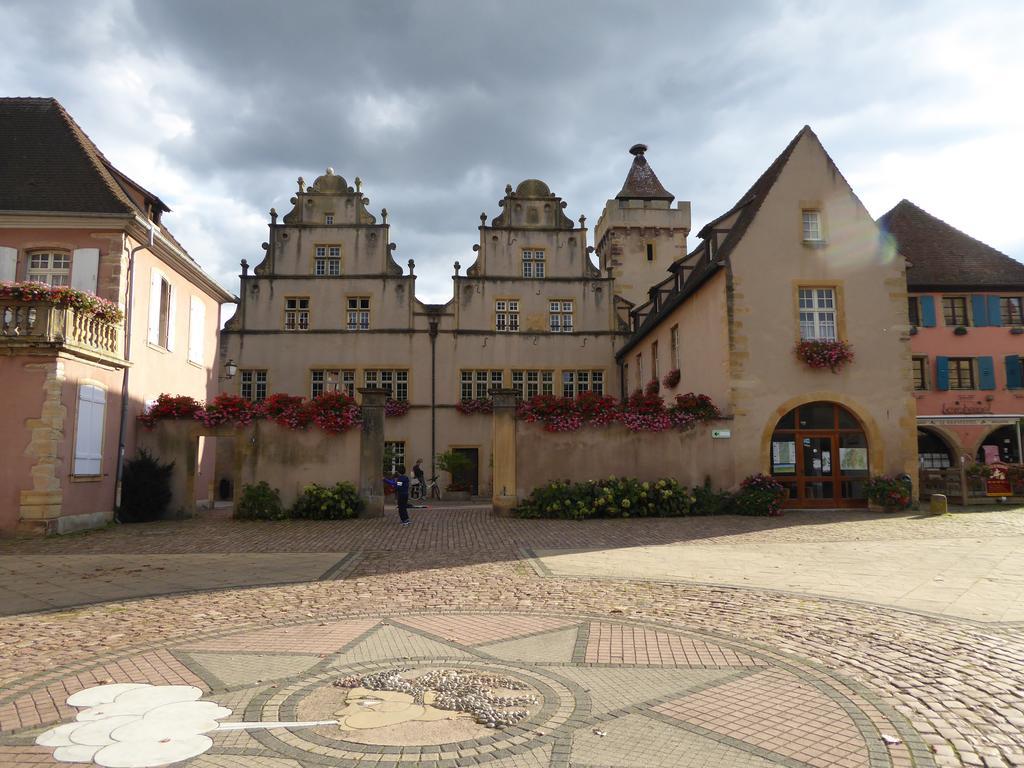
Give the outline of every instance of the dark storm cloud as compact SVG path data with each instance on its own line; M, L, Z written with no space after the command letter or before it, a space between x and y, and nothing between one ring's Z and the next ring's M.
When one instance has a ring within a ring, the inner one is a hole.
M298 174L310 181L329 165L351 182L360 175L374 211L388 207L401 262L416 259L420 292L437 301L447 297L451 261L469 262L480 211L494 217L505 184L539 176L567 200L571 218L585 212L593 226L605 200L617 192L631 160L624 150L637 140L650 144L649 158L665 185L680 198L693 200L695 226L730 206L805 122L813 123L843 169L876 167L882 153L919 153L978 138L986 127L954 120L914 120L917 108L940 109L967 75L918 64L935 50L929 30L962 22L963 6L948 2L892 4L866 2L842 8L795 2L436 2L136 2L112 0L95 5L14 3L0 7L0 41L12 55L0 67L2 91L58 96L117 165L166 197L178 213L169 222L200 261L227 282L243 256L252 261L265 235L265 210L286 210Z

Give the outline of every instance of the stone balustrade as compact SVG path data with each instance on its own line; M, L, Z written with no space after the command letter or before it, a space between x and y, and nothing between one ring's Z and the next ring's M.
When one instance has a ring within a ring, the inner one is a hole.
M60 348L82 356L122 362L122 329L120 325L107 322L69 307L61 307L45 302L32 302L14 299L0 299L0 347L33 349Z

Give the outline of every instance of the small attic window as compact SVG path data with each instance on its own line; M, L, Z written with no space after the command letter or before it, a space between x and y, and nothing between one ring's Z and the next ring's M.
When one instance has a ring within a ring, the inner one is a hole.
M819 242L823 240L821 228L821 213L817 210L808 210L804 209L802 213L803 242Z
M647 242L646 245L646 258L648 262L653 262L655 258L655 248L654 243Z
M325 213L324 218L324 225L334 225L334 213Z

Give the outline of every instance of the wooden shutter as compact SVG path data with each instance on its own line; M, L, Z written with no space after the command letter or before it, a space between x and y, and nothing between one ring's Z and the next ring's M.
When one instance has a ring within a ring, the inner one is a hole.
M166 350L173 351L175 347L175 340L176 336L175 332L176 320L176 291L174 285L169 285L168 325L167 328L167 341Z
M158 345L160 342L160 328L161 286L163 277L159 270L151 269L151 286L148 311L149 325L147 339L149 343Z
M944 356L936 356L936 389L941 390L949 390L949 378L948 357Z
M83 291L95 294L97 292L99 252L99 248L74 249L71 264L71 287Z
M987 295L988 315L988 324L991 326L1002 326L1001 315L1000 297L996 295Z
M83 384L79 389L73 475L101 475L102 447L106 393L102 388L93 385Z
M973 320L972 324L977 327L984 327L989 325L988 316L988 304L986 295L974 294L971 298Z
M205 305L199 297L190 296L188 360L202 365L204 361L205 319Z
M920 320L923 327L936 327L936 319L935 300L933 296L919 296Z
M12 282L16 280L17 257L17 249L10 247L0 246L0 282Z
M994 364L993 357L989 356L981 356L977 358L979 378L979 389L984 390L995 390Z
M1021 358L1017 355L1006 355L1005 360L1006 380L1008 389L1021 389L1024 385L1024 376L1022 376Z

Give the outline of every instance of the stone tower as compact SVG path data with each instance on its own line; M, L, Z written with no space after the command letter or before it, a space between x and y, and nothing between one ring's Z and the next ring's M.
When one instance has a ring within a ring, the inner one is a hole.
M665 189L646 160L647 145L637 144L629 149L634 158L622 189L614 199L608 201L598 221L595 232L596 250L602 270L614 277L616 294L636 305L647 301L649 288L666 279L668 270L672 263L686 255L687 239L691 224L690 203L682 201L671 207L674 196Z

